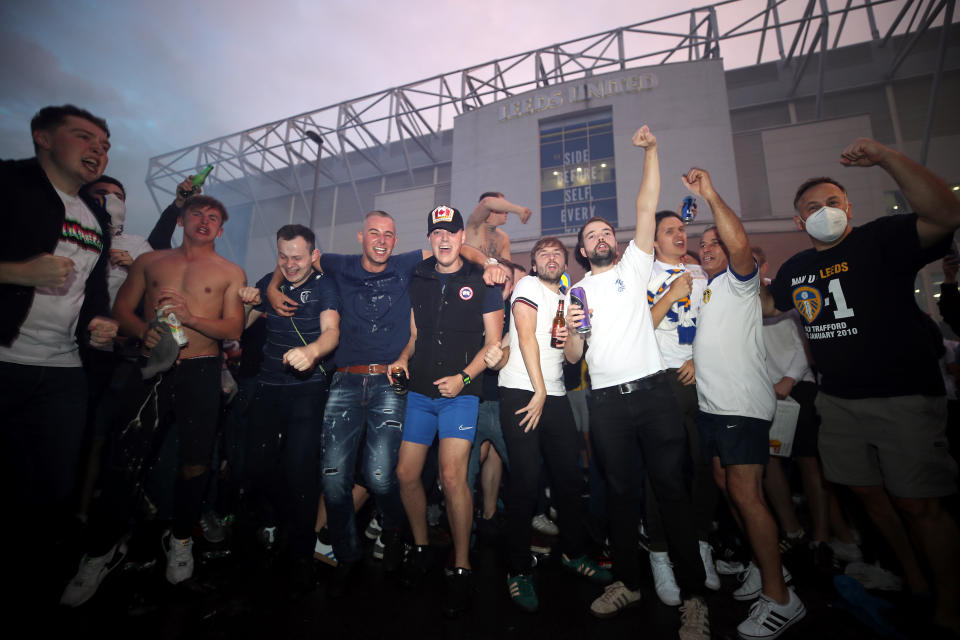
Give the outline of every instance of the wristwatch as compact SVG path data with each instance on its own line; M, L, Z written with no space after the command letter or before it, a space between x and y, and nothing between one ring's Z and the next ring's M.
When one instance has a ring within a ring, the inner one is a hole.
M464 386L468 386L471 382L471 378L465 371L461 371L460 374L461 375Z

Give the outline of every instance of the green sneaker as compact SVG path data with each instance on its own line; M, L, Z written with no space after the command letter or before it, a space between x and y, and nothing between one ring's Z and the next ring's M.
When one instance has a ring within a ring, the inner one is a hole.
M561 558L562 566L569 571L586 578L592 582L600 584L608 584L612 581L613 575L607 570L602 568L592 559L585 555L572 559L563 554Z
M533 584L532 577L527 574L519 574L515 576L508 576L507 583L508 587L508 591L512 601L521 609L527 612L533 613L538 611L539 603Z

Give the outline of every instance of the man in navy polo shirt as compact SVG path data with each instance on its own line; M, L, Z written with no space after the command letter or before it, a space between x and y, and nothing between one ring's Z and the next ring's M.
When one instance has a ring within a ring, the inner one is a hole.
M466 477L471 448L476 431L480 386L470 383L485 370L484 355L486 349L498 343L502 332L503 308L499 289L484 285L482 268L463 260L459 251L464 241L463 218L457 209L441 205L430 212L428 219L428 239L434 254L417 267L410 285L412 308L410 319L411 338L399 361L409 373L410 384L404 430L397 469L401 497L412 529L415 546L407 560L413 577L419 577L425 569L424 557L428 543L426 500L421 474L429 448L439 432L439 466L454 546L454 565L449 576L444 613L451 616L466 608L470 600L471 579L469 544L472 521L472 499Z
M250 409L246 448L250 481L249 499L261 524L287 529L287 548L282 550L290 562L294 588L310 589L314 586L312 566L316 512L319 496L319 463L323 412L329 389L329 357L339 342L339 300L333 280L315 271L311 263L318 255L314 233L306 226L291 224L280 228L277 233L278 266L284 278L282 289L300 303L292 317L281 317L264 302L264 292L273 274L268 274L259 280L256 287L245 287L239 292L245 304L252 305L247 318L248 325L266 313L266 340L263 350L264 357Z
M372 493L383 516L384 566L389 571L398 568L402 546L398 533L404 515L396 478L396 469L407 399L392 389L388 373L393 366L403 366L398 360L410 338L410 300L408 288L414 269L431 254L420 249L392 257L397 234L393 218L387 212L375 210L367 213L357 237L363 252L359 255L322 254L318 260L322 270L336 282L341 300L341 345L337 353L337 371L333 377L323 425L322 482L332 546L339 563L326 595L336 598L345 595L351 575L362 556L355 520L352 492L358 455L363 444L360 482ZM278 290L279 276L276 272L266 294L279 315L289 315L299 304ZM486 257L473 247L463 246L460 253L472 262L485 263ZM485 274L485 279L502 281L507 272L493 265Z

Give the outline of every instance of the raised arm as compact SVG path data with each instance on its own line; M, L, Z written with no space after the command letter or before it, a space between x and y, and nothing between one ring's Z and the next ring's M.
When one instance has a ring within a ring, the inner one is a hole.
M519 216L522 223L526 224L532 213L529 208L511 203L504 198L489 196L482 199L468 218L467 227L478 227L484 223L492 212L504 212L513 213Z
M644 125L634 133L632 140L633 145L645 149L643 174L636 201L636 223L634 241L637 247L645 253L653 253L653 246L655 231L655 217L660 191L660 172L656 138L650 131L648 127Z
M755 260L751 252L749 242L745 231L739 219L714 189L708 172L698 168L691 168L682 178L683 183L691 192L702 197L709 205L713 214L718 233L729 253L729 262L731 267L736 274L743 276L753 273L755 266Z
M926 168L900 152L867 138L859 138L845 148L841 155L841 164L850 167L865 167L879 165L894 179L913 210L918 216L917 229L921 247L929 247L953 233L960 225L960 201L945 182Z

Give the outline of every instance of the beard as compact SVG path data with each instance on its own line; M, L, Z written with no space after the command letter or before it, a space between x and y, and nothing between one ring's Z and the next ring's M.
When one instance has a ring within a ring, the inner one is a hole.
M604 267L613 263L617 256L616 248L606 244L608 250L605 254L601 254L596 247L592 253L588 255L588 261L594 266Z
M556 277L551 277L546 274L537 271L537 277L542 281L548 284L553 285L560 283L562 279L563 273L558 270Z

